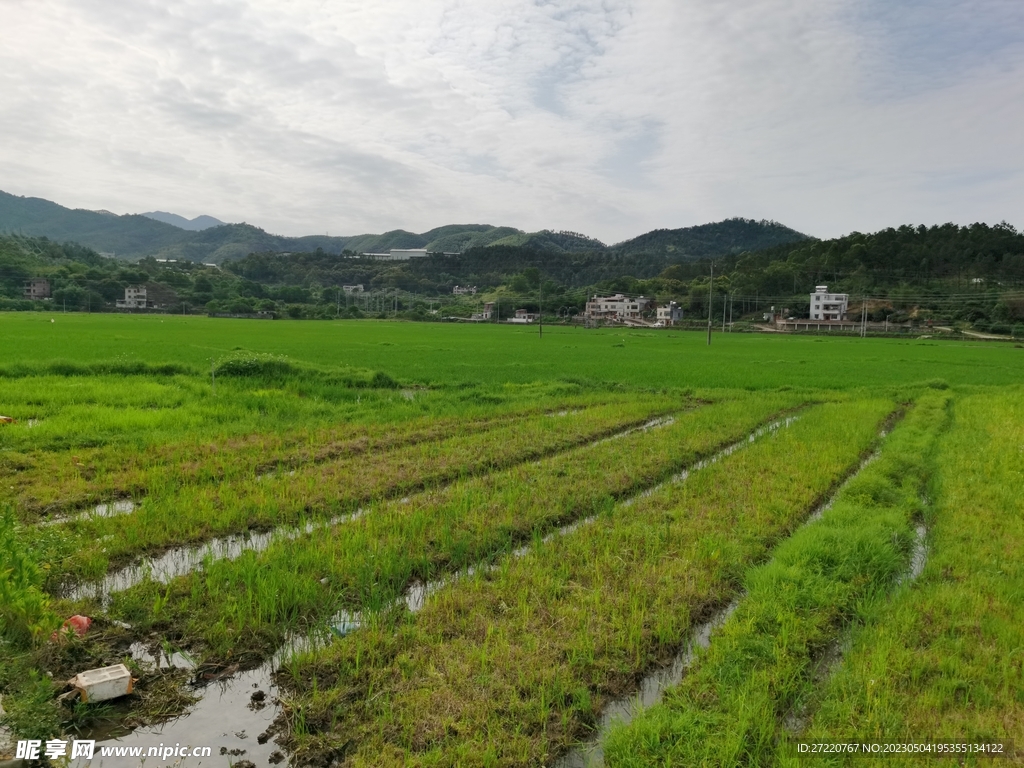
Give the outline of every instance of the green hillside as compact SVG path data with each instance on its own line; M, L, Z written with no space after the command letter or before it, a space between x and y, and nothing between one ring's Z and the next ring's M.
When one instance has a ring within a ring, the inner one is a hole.
M498 246L508 246L546 252L582 253L608 250L607 246L600 241L580 233L561 231L544 230L534 233L517 233L488 244Z
M72 240L102 252L115 254L119 257L135 257L173 246L188 239L192 233L162 222L140 215L117 216L112 214L78 209L70 209L40 198L20 197L0 191L0 231L36 236L43 236L60 241Z
M489 246L505 237L522 234L520 230L510 227L496 227L488 225L449 225L433 229L422 235L429 241L425 247L431 252L448 253L462 253L472 248Z
M612 246L612 250L624 254L635 254L640 253L669 255L679 259L700 259L760 250L782 244L805 240L808 236L773 221L733 218L719 222L678 229L658 229Z

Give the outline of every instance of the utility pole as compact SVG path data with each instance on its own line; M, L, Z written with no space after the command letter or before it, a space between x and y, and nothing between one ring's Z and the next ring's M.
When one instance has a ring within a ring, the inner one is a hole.
M711 346L712 314L713 281L713 261L711 267L709 287L709 301L708 314L707 337L707 345Z
M861 337L864 338L866 337L866 296L862 303L862 320Z
M729 296L730 295L726 294L723 305L723 316L722 331L725 332L726 330L726 326L727 312L729 301Z
M542 338L542 323L543 301L543 279L541 275L539 285L539 305L538 320L539 338Z

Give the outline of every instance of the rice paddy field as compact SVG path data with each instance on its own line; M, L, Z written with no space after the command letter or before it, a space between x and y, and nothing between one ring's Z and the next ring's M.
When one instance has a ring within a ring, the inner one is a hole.
M17 740L95 740L94 761L55 755L53 764L129 766L147 761L127 750L164 744L212 747L212 755L147 762L217 766L714 766L1024 764L1024 349L1005 344L715 333L710 348L703 334L636 330L478 326L365 321L313 322L219 320L193 317L1 314L0 448L0 766L18 765ZM65 681L82 670L124 663L135 680L132 694L102 702L76 700ZM92 619L83 635L64 622L74 615Z

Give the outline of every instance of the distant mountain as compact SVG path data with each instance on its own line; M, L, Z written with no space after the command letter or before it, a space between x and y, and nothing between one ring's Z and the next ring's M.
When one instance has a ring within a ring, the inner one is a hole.
M611 254L621 257L644 256L661 257L680 262L735 254L808 239L805 235L775 222L735 218L721 222L680 229L659 229L612 246L578 232L544 230L530 233L514 228L481 224L447 225L419 234L403 230L346 237L319 236L289 237L274 235L249 224L226 224L206 215L191 220L165 212L118 216L107 211L73 210L39 198L22 197L0 192L0 231L46 237L60 242L72 241L129 261L148 256L217 264L245 257L250 253L315 253L319 248L326 254L387 252L392 249L425 249L433 253L466 253L477 249L494 247L552 253Z
M78 209L70 209L40 198L22 197L0 192L0 230L34 236L45 236L56 241L74 241L103 252L134 258L173 245L190 234L178 228L140 215L117 216L105 211L101 212Z
M210 228L224 225L225 223L211 216L205 215L201 215L196 217L191 220L176 214L162 211L154 211L140 214L145 217L166 223L188 231L201 231Z
M759 250L788 243L807 240L808 236L774 221L733 218L719 222L678 229L657 229L613 246L609 249L625 255L634 254L669 255L682 260L693 260Z

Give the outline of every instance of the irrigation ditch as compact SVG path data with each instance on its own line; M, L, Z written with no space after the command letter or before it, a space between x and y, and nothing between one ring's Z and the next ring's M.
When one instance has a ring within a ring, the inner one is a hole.
M196 666L187 655L136 642L130 649L133 658L143 667L178 670L188 673L197 702L177 719L132 729L104 726L86 733L85 738L96 738L98 746L138 746L158 743L211 743L223 748L228 756L261 764L275 764L285 758L282 749L273 739L289 727L289 714L275 681L276 672L298 652L307 651L358 630L364 620L359 612L341 611L313 632L289 637L271 656L252 669L241 669L237 666L206 670ZM618 500L619 504L626 506L666 485L685 481L690 475L721 460L770 433L789 427L802 417L796 412L758 427L742 439L690 464L687 468ZM423 607L431 594L484 568L496 568L494 563L483 563L434 581L411 583L402 596L382 611L405 610L416 613ZM191 547L187 555L180 552L161 571L167 578L178 574L178 568L196 568L217 552ZM226 554L273 543L273 531L255 539L222 541L218 544ZM603 442L640 431L658 429L673 424L673 418L659 417L594 442ZM567 523L542 537L541 542L568 535L597 519L595 515ZM121 581L105 580L108 589L116 591L133 579L146 578L137 565L133 571L119 571ZM279 529L278 536L298 536L306 529ZM526 544L511 552L510 557L522 557L534 544ZM154 579L159 571L151 567L149 573Z
M323 521L311 521L299 526L286 525L263 531L255 530L214 538L205 542L169 548L160 554L145 558L110 572L100 580L81 582L61 591L61 596L73 600L96 598L106 607L113 593L126 590L149 578L165 585L172 579L192 572L205 562L219 560L233 560L248 550L259 554L277 541L290 540L338 525L355 521L362 517L366 510L361 507L349 514L339 515ZM657 416L641 423L630 425L586 443L577 443L539 455L534 454L524 458L518 463L529 463L570 451L599 445L631 435L669 426L675 423L675 416ZM139 506L132 502L112 502L96 506L95 515L128 514ZM434 491L475 473L468 473L462 476L449 476L431 487ZM383 496L381 500L394 500L399 492L406 493L404 487L391 496ZM513 468L514 463L501 469Z

